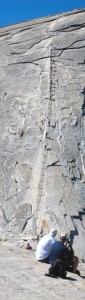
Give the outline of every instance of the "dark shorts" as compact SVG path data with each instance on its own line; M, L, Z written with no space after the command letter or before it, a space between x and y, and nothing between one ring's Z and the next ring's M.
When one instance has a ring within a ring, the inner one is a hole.
M41 260L37 260L40 262L45 263L49 263L49 255L48 257Z
M73 263L73 259L71 258L66 258L64 259L63 260L63 265L64 269L68 270L69 272L69 267L72 267Z

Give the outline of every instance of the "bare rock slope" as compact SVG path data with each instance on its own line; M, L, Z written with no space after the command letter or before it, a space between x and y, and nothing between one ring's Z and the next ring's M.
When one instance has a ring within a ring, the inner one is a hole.
M85 260L85 246L84 242L85 234L85 10L76 10L71 12L34 20L6 27L0 29L0 134L0 225L1 239L9 238L21 234L27 233L36 234L42 225L44 232L48 232L51 226L56 226L59 232L63 230L71 232L75 250L81 259Z
M54 299L55 300L64 300L62 299L70 300L74 299L75 300L85 300L85 266L81 264L79 268L81 271L81 277L75 274L68 272L66 279L57 278L57 279L45 277L45 273L48 272L48 265L39 263L35 259L35 252L23 249L15 248L12 247L8 248L0 247L0 299L3 300L22 300L20 299L27 300L25 299L34 300L44 300L42 299L50 300Z

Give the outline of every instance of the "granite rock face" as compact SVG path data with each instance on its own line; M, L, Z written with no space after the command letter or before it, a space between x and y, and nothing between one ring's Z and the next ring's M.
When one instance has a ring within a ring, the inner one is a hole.
M85 10L76 10L71 12L34 20L6 27L0 29L0 134L0 228L1 238L12 235L28 233L36 234L42 226L45 233L52 227L56 226L59 232L64 231L71 232L71 237L76 253L81 259L85 260L85 247L84 243L85 233L85 48Z
M48 272L48 268L49 270L48 264L42 264L36 261L35 256L35 252L24 249L20 249L13 247L5 247L0 246L0 300L9 300L16 299L20 300L22 299L27 300L25 299L35 300L39 299L44 300L42 299L50 300L54 299L55 300L64 300L62 299L70 300L74 299L75 300L84 300L85 296L85 266L81 263L79 266L82 278L77 275L69 272L67 274L66 280L61 278L50 278L43 275Z

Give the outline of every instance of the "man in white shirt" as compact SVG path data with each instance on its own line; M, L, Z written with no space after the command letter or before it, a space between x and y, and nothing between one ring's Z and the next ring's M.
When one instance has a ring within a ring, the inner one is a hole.
M36 253L36 259L41 262L49 263L49 257L52 246L55 242L56 241L55 237L57 233L57 230L56 229L52 229L49 234L46 235L42 237L37 246Z

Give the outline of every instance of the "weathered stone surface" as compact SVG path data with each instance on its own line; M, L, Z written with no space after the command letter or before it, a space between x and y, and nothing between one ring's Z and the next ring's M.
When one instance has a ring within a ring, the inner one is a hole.
M0 143L0 227L1 237L10 236L26 232L36 234L42 225L44 232L48 232L51 226L56 226L59 232L63 230L70 231L72 235L72 239L76 253L80 258L85 260L85 246L84 242L85 234L85 50L85 9L45 18L38 19L6 27L0 29L0 132L1 134Z
M84 300L85 296L85 269L84 264L80 264L79 267L82 277L79 277L78 275L67 272L67 280L59 278L57 279L47 277L46 278L44 274L48 272L49 265L45 264L42 264L36 261L35 256L35 252L23 249L16 248L10 247L11 248L5 247L0 247L0 298L3 300L7 299L12 300L12 299L16 300L17 299L22 300L20 299L26 300L27 298L31 300L35 300L39 299L43 300L44 298L47 300L58 299L75 300Z

